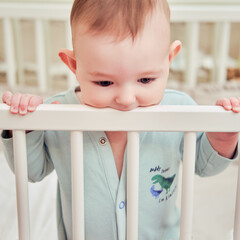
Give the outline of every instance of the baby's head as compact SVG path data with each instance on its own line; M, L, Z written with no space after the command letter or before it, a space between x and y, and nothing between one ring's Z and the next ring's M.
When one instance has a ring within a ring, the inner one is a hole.
M145 23L147 18L156 11L157 8L159 8L162 16L166 18L166 22L169 26L170 16L170 12L169 7L166 0L100 0L102 1L94 0L75 0L72 7L71 16L71 20L70 18L72 29L73 43L75 43L75 38L77 33L80 26L84 26L87 32L97 35L109 35L113 37L115 41L123 40L128 37L130 37L134 40L137 35L144 29Z
M75 74L81 88L81 94L79 94L79 98L82 103L98 108L109 107L120 110L130 110L140 106L148 106L158 104L161 100L164 94L169 71L170 64L181 48L181 45L179 41L170 44L170 12L166 0L75 0L72 10L71 16L71 20L73 44L73 51L65 50L61 50L59 54L61 58Z

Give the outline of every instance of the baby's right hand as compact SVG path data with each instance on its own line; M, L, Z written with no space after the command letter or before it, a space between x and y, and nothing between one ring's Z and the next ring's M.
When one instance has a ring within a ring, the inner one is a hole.
M29 112L31 112L35 111L38 106L43 103L43 98L40 96L29 94L13 93L9 91L7 91L3 94L2 99L3 103L6 103L9 107L10 105L10 111L12 114L16 114L25 115Z

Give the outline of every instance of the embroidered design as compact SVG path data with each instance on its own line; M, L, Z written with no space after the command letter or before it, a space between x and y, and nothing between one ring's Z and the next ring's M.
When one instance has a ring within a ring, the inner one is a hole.
M150 190L150 191L153 197L154 196L156 198L158 198L161 193L162 193L163 189L159 190L155 190L155 185L153 185Z
M159 174L152 177L153 184L155 184L159 183L163 191L164 188L166 190L166 194L168 194L170 188L175 178L176 174L175 173L172 177L166 178Z
M176 174L170 177L164 177L163 175L167 174L167 173L170 169L169 167L165 168L160 167L162 166L156 165L158 166L152 167L150 168L149 172L151 173L155 173L155 174L151 179L152 182L150 190L151 195L156 199L159 203L164 202L170 199L173 195L177 189L177 185L175 183L175 186L172 186L175 178L176 176Z

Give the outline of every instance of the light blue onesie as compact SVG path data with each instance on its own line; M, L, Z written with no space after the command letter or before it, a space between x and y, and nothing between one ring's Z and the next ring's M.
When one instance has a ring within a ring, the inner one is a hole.
M177 132L142 132L140 138L140 162L139 185L139 240L178 240L179 228L179 214L175 205L178 188L178 171L183 149L183 133ZM86 240L126 240L126 151L120 181L117 173L114 159L109 142L104 132L84 132L84 169L85 199L85 224ZM29 180L33 182L40 181L55 169L58 177L58 214L57 218L59 239L63 240L72 239L71 178L70 145L70 133L66 131L35 131L27 134ZM214 151L203 133L199 133L197 143L197 158L195 170L197 175L206 176L217 174L227 167L232 160L220 156ZM166 90L161 105L194 105L195 103L190 97L183 93L172 90ZM58 94L47 101L49 103L58 99L63 104L80 104L75 94L75 88L71 88L66 92ZM13 169L13 158L12 139L6 139L6 132L2 132L2 137L4 149L9 166ZM237 150L234 159L238 154Z

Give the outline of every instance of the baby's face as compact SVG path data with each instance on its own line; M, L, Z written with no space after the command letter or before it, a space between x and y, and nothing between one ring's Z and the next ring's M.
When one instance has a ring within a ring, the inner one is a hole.
M133 44L131 37L119 42L114 42L111 36L86 34L76 33L75 41L76 76L81 88L80 101L84 104L99 108L109 107L117 110L126 111L139 107L151 106L160 103L163 97L169 71L169 28L166 20L153 17L148 23L142 33L137 36Z

